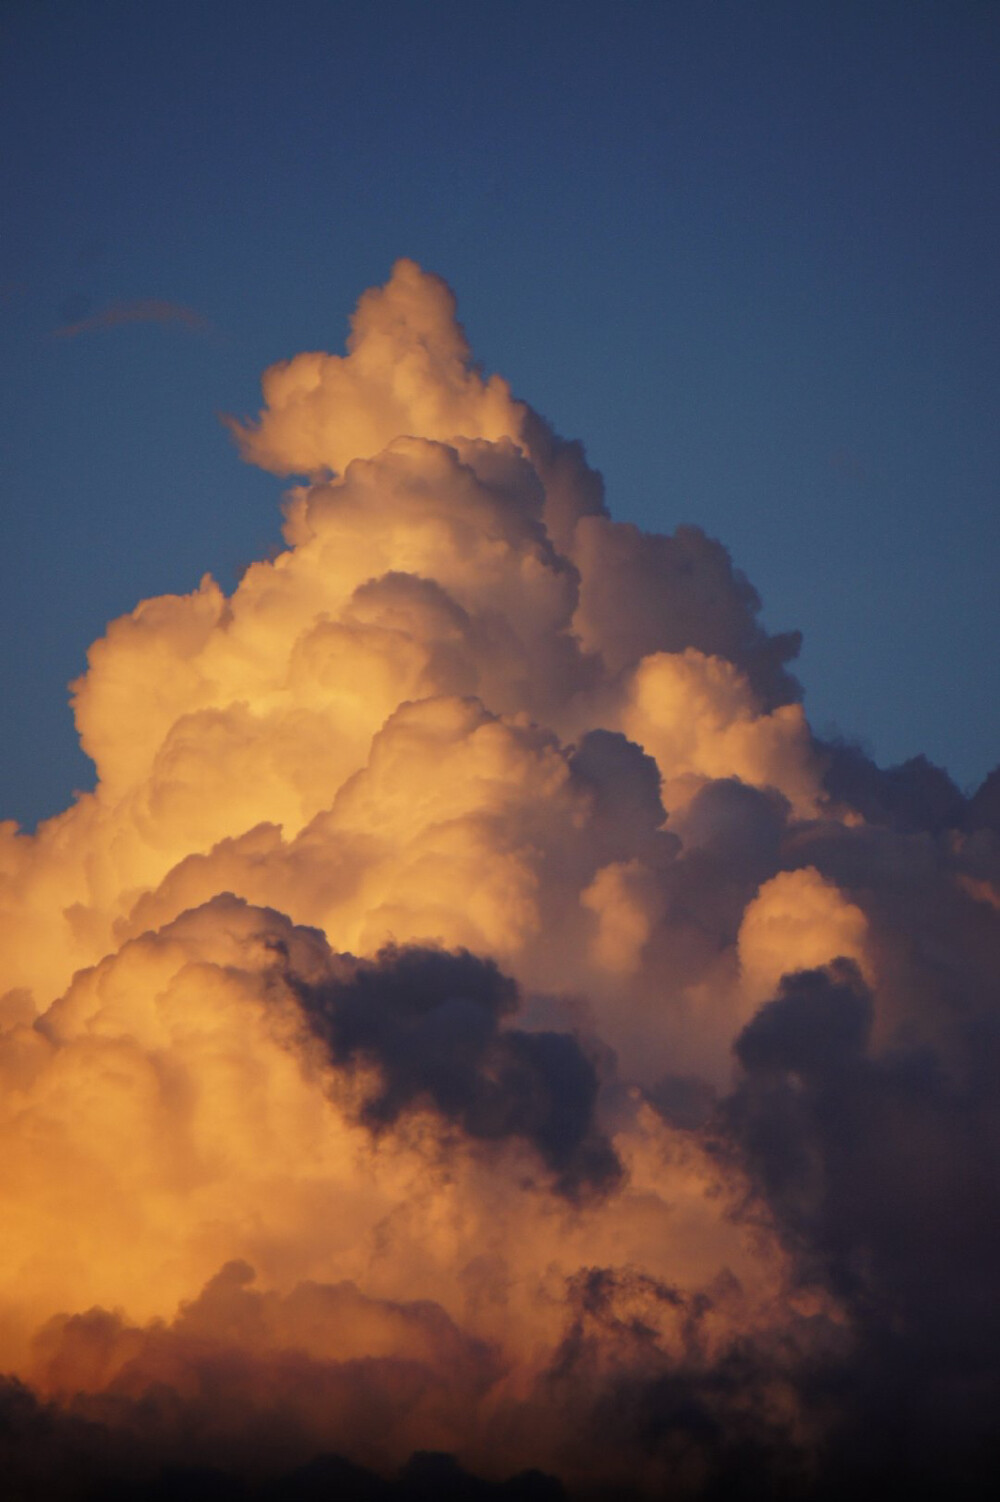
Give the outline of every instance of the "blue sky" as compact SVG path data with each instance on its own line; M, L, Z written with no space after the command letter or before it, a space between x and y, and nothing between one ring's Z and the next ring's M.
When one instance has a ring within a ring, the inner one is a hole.
M0 423L2 506L2 814L32 825L90 783L90 765L76 748L65 689L107 621L152 593L189 591L210 570L229 588L240 568L278 539L281 482L242 465L216 414L256 412L261 369L304 348L340 349L356 297L406 254L450 280L475 353L568 436L580 436L605 477L611 513L660 532L693 521L723 540L761 594L768 628L805 632L799 669L813 726L861 739L883 765L923 752L972 787L1000 756L997 253L1000 8L990 3L536 3L172 4L6 0L0 9L1 204L0 317L8 375ZM154 301L192 310L198 319L86 325L109 307Z

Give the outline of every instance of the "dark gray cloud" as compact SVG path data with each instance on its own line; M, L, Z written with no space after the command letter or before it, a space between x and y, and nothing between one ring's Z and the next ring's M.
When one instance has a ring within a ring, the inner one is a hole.
M858 746L835 741L824 748L827 761L824 777L825 788L835 802L847 802L872 823L903 831L924 830L934 833L961 824L966 802L948 774L921 755L888 769L880 769Z
M645 533L631 523L615 522L604 516L588 516L579 525L574 556L581 575L580 616L587 636L600 641L602 654L613 672L652 652L679 652L690 648L731 661L744 671L765 709L801 699L802 688L783 666L798 654L801 644L800 632L769 636L758 620L761 600L745 576L734 568L727 549L696 526L681 526L671 535Z
M184 1414L195 1429L200 1426L195 1404L171 1389L136 1402L119 1400L116 1424L90 1418L43 1401L15 1379L0 1379L0 1464L3 1474L3 1496L13 1502L561 1502L567 1495L556 1478L531 1469L497 1482L478 1477L447 1453L416 1451L397 1473L387 1477L336 1454L324 1453L274 1474L255 1477L232 1465L194 1462L181 1458L181 1447L164 1459L163 1435L156 1432L157 1410L173 1406L175 1417Z
M363 1106L364 1121L375 1130L394 1124L405 1111L429 1105L474 1140L488 1143L517 1137L534 1147L562 1193L572 1196L588 1190L611 1188L622 1172L610 1143L594 1124L599 1082L595 1066L572 1035L550 1031L529 1032L500 1025L517 1007L517 986L491 961L468 954L413 947L389 948L372 961L335 958L330 978L317 986L291 980L313 1032L322 1039L338 1067L360 1062L377 1064L381 1082Z
M873 1043L873 1001L854 965L842 960L825 969L785 977L778 997L759 1011L736 1044L744 1075L719 1114L720 1142L746 1166L760 1207L771 1217L792 1252L797 1278L831 1289L851 1316L855 1345L840 1372L840 1395L828 1463L843 1482L892 1474L919 1496L974 1495L986 1460L1000 1458L996 1400L1000 1387L1000 1307L995 1296L1000 1244L1000 1034L995 1014L956 993L949 1016L933 1019L938 1038L879 1047Z
M799 1341L788 1328L781 1342L736 1341L709 1358L706 1331L715 1306L736 1291L735 1286L689 1296L634 1269L595 1267L575 1278L567 1294L571 1317L563 1347L546 1381L546 1399L556 1411L577 1415L573 1426L578 1447L593 1450L595 1471L611 1451L619 1456L620 1481L604 1495L626 1498L741 1499L810 1497L816 1476L810 1471L808 1447L796 1433L797 1382L802 1378L812 1340L806 1331ZM656 1332L664 1309L674 1314L680 1339L669 1354L662 1348Z
M660 794L660 775L654 759L622 733L599 729L586 732L570 758L574 774L585 782L594 796L593 815L587 830L588 854L593 867L639 855L653 864L666 860L676 852L677 840L661 828L666 818Z

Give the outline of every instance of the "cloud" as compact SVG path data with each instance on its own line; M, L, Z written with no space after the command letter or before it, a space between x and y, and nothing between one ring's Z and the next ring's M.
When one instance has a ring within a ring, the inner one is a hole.
M786 977L778 997L760 1010L736 1043L744 1075L724 1109L724 1120L751 1171L752 1184L794 1250L799 1277L830 1288L850 1315L862 1350L851 1366L856 1386L838 1419L844 1435L835 1463L856 1486L868 1468L919 1488L977 1487L982 1458L995 1447L996 1266L1000 1245L996 1215L996 1070L1000 1037L995 1011L960 1000L935 1040L872 1051L873 1001L856 967L840 959L828 968Z
M0 1356L4 1467L28 1496L388 1496L843 1497L902 1479L917 1496L973 1495L995 1452L998 1060L999 771L970 799L923 757L890 770L813 733L789 669L799 638L765 631L756 594L720 544L691 526L661 537L613 520L586 454L474 363L447 284L406 260L359 304L345 354L301 354L267 372L259 418L231 426L245 459L301 479L285 500L285 549L247 569L230 597L207 575L194 591L141 602L92 645L73 707L98 783L33 835L0 825ZM134 304L110 320L169 316L159 304Z
M375 1129L395 1123L404 1111L426 1100L472 1140L489 1142L517 1136L532 1144L564 1192L614 1185L622 1170L608 1141L594 1130L593 1115L598 1089L598 1073L570 1034L498 1028L501 1018L515 1008L516 988L490 963L463 952L455 954L410 948L382 950L375 963L347 962L326 981L300 991L309 1022L339 1065L359 1059L377 1063L381 1078L362 1106L362 1119Z
M96 313L61 325L53 331L51 337L65 339L133 323L175 324L195 334L203 334L211 331L211 324L195 311L183 305L160 299L147 298L128 302L114 303Z
M271 367L262 379L265 407L256 423L230 423L245 458L279 474L342 473L352 459L374 457L400 435L446 441L458 436L490 440L519 439L525 419L524 405L513 402L507 383L495 375L486 381L472 368L469 346L455 316L455 297L443 279L423 272L412 260L398 260L389 284L365 292L351 322L347 357L309 352Z

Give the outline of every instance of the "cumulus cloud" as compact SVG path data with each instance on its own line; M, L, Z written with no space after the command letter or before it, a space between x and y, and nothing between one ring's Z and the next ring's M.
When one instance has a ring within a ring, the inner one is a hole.
M520 437L526 410L512 399L507 383L496 375L485 381L472 367L469 345L455 315L455 297L443 279L426 273L411 260L399 260L386 287L369 289L362 297L353 318L345 357L320 353L301 354L268 369L262 381L265 407L256 423L231 424L245 458L279 474L342 473L352 459L373 457L402 435L446 442L457 436L492 441Z
M285 500L285 551L250 567L230 597L207 575L194 592L141 602L92 646L73 706L98 785L31 836L0 825L0 1356L2 1464L23 1497L760 1497L831 1499L901 1478L920 1496L971 1495L996 1451L997 991L1000 944L1000 772L968 800L923 757L886 772L854 748L815 737L789 669L799 638L763 630L757 596L719 544L692 526L658 537L612 519L584 453L474 363L447 284L405 260L358 304L345 354L303 353L265 373L262 413L231 426L244 458L298 481Z

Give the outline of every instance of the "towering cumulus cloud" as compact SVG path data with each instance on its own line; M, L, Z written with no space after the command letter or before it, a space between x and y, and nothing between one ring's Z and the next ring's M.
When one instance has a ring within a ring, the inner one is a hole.
M584 1497L836 1499L900 1485L908 1496L972 1496L997 1461L1000 1393L1000 773L969 800L922 758L890 771L812 735L787 665L799 642L763 630L755 594L722 547L692 526L658 537L612 520L582 450L474 366L446 284L405 260L359 303L344 356L304 353L268 371L258 420L230 425L245 458L298 482L286 498L285 552L249 568L231 598L207 575L194 594L149 600L110 625L73 692L79 736L97 768L96 788L29 836L2 825L0 1073L0 1466L14 1498Z

